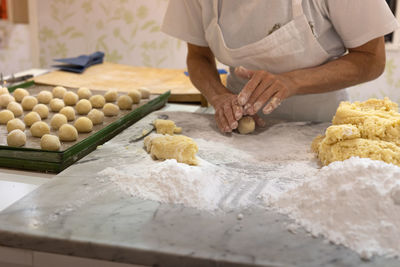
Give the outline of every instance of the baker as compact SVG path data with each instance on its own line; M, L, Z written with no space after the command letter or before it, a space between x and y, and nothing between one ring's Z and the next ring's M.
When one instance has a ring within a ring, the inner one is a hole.
M252 115L261 127L264 123L263 118L270 116L289 120L304 121L330 121L341 100L347 100L346 87L372 80L381 75L385 66L385 48L384 35L392 32L400 26L384 0L245 0L170 0L162 27L163 32L187 42L187 65L191 81L201 92L215 109L215 120L221 132L230 132L238 126L238 120L244 115ZM220 62L230 67L226 88L222 83L218 74L215 58Z

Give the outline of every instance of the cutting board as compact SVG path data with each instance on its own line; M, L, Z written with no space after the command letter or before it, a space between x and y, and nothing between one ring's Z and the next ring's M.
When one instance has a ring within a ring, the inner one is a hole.
M193 85L182 69L167 69L143 67L137 67L106 62L106 63L95 65L87 69L83 74L79 74L62 71L54 71L34 78L35 83L57 86L57 85L76 88L81 87L86 87L97 90L107 90L111 88L115 88L119 91L125 92L131 89L141 87L146 87L154 94L162 94L171 90L171 96L168 101L175 102L201 102L204 106L206 103L205 99L201 94Z

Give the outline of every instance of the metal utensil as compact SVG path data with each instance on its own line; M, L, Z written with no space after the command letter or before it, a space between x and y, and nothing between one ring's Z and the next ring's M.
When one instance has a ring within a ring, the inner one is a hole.
M148 135L155 130L155 126L154 126L153 122L149 123L142 131L142 133L136 136L132 137L129 141L129 143L133 143L138 141L142 139ZM164 114L159 114L161 115L158 115L157 119L164 119L164 120L168 119L168 115Z

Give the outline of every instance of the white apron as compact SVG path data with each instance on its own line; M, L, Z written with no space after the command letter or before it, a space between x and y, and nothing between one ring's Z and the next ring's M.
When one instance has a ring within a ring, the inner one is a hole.
M227 88L237 95L240 92L247 81L234 75L234 67L241 66L254 70L265 70L275 74L292 71L293 70L317 66L326 62L330 59L329 55L321 46L313 33L306 17L303 12L302 4L302 0L292 0L292 7L293 19L288 23L261 40L235 49L229 48L225 43L222 31L219 25L219 14L218 10L219 0L214 0L213 12L215 17L205 31L207 41L211 49L218 60L224 64L231 66L227 82ZM269 115L259 114L262 118L272 117L298 121L331 121L340 102L348 99L347 93L345 89L342 90L319 94L297 95L284 100L280 106Z

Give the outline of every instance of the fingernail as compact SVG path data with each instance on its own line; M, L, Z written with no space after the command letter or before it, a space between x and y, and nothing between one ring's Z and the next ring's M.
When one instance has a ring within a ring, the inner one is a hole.
M239 96L238 101L240 105L244 105L245 104L245 100L244 97L240 97Z
M246 109L248 109L252 106L250 104L246 104L244 107Z
M238 123L236 122L235 122L231 124L231 129L236 129L238 127Z
M266 107L263 111L264 114L270 114L273 110L274 109L270 106Z
M261 108L262 104L258 102L254 104L253 109L255 110L259 110Z

